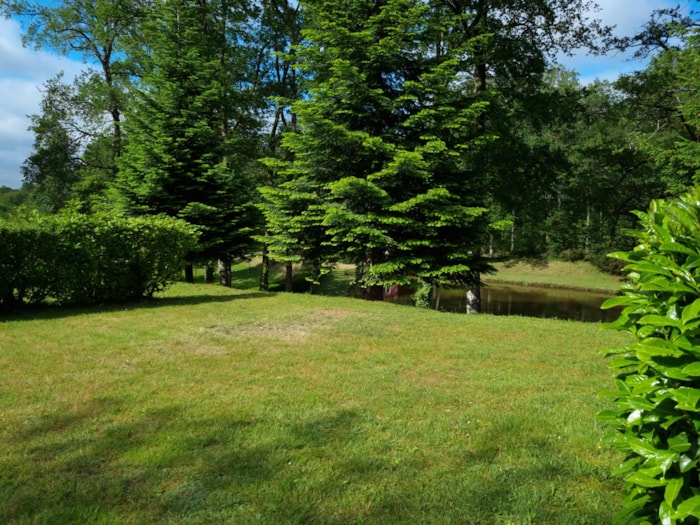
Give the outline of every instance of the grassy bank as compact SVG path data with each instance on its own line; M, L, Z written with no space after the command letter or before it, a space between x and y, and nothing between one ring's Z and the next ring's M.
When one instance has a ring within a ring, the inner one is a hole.
M596 393L610 386L612 377L597 350L624 343L624 335L600 330L598 325L537 319L456 315L349 299L230 290L216 286L178 284L152 304L97 309L49 310L0 318L0 365L5 372L0 391L0 522L22 524L105 523L249 524L343 523L608 524L618 503L620 484L607 475L619 458L597 444L602 431L594 416L601 406Z
M550 286L595 291L616 292L620 289L622 282L620 278L600 271L593 264L583 261L573 262L537 260L516 260L506 262L494 263L497 273L483 277L486 282L507 282L516 284Z

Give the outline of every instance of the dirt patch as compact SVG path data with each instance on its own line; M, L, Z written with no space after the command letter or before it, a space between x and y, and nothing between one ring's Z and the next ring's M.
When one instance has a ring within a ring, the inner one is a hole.
M246 338L250 337L261 338L267 338L285 341L302 341L312 336L316 336L321 332L332 330L341 320L358 315L355 311L337 309L321 309L305 313L304 316L292 317L287 320L257 320L247 324L229 325L211 325L200 330L223 335L232 338Z

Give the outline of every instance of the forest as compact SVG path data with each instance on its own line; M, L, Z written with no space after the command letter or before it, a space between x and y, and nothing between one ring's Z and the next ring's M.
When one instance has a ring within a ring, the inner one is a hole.
M22 190L0 189L0 215L10 222L38 215L75 214L133 217L161 215L182 219L197 228L200 242L188 255L189 264L218 266L221 283L230 285L230 264L255 255L263 259L260 289L268 289L270 263L285 265L289 287L294 266L303 263L308 269L311 293L322 275L339 262L355 265L358 290L369 297L385 285L411 285L418 289L460 283L475 289L493 257L527 255L590 261L610 271L617 269L608 252L632 248L633 240L625 232L636 225L633 210L644 210L653 199L679 196L697 183L700 165L700 21L680 8L657 11L637 35L620 36L587 15L595 3L588 0L340 0L331 2L319 0L68 0L50 3L25 1L0 3L3 14L24 21L26 44L82 58L91 68L71 82L59 75L45 83L40 113L30 116L35 145L22 167ZM580 83L577 74L558 65L557 56L582 49L602 53L633 49L646 66L613 82Z

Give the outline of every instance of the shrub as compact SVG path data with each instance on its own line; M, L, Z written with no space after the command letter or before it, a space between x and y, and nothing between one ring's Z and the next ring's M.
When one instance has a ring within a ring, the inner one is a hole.
M610 367L616 371L616 391L603 394L612 400L615 408L601 413L600 418L610 421L611 431L606 440L627 455L626 459L614 473L624 478L623 509L617 516L617 523L652 524L699 523L700 514L700 292L700 188L676 200L652 202L647 213L639 212L640 228L636 235L639 244L631 251L611 255L626 262L625 270L630 281L622 296L608 300L603 307L624 306L619 318L607 327L630 332L636 338L628 347L605 352L614 357Z
M196 235L192 227L183 221L162 216L131 218L71 214L0 222L0 300L5 304L27 303L36 305L49 299L59 304L82 304L123 301L150 297L177 277L184 264L184 256L195 247Z
M566 261L570 262L574 262L579 261L584 259L586 255L585 251L580 249L566 249L561 252L561 258Z

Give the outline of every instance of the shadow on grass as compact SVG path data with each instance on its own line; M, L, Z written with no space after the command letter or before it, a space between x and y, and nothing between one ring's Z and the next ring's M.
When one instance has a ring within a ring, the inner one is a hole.
M505 454L503 426L493 425L468 452L454 458L454 463L436 468L431 455L419 451L428 445L419 441L411 450L395 450L397 428L386 427L365 411L341 408L292 420L294 416L269 414L265 416L193 418L184 404L137 412L116 398L97 398L66 412L44 413L2 433L12 452L0 455L0 522L7 523L264 523L277 524L320 523L327 524L356 523L564 523L595 524L609 522L609 509L580 506L571 492L576 484L575 454L521 431L507 437L507 443L517 443L532 455L521 462L500 461Z
M176 306L194 306L209 303L228 303L240 300L272 297L276 294L269 292L247 292L236 294L226 295L202 294L171 297L157 297L142 301L124 302L91 306L64 306L42 305L30 305L6 310L0 309L0 323L11 321L26 321L56 319L88 314L106 313L130 310L158 308Z

